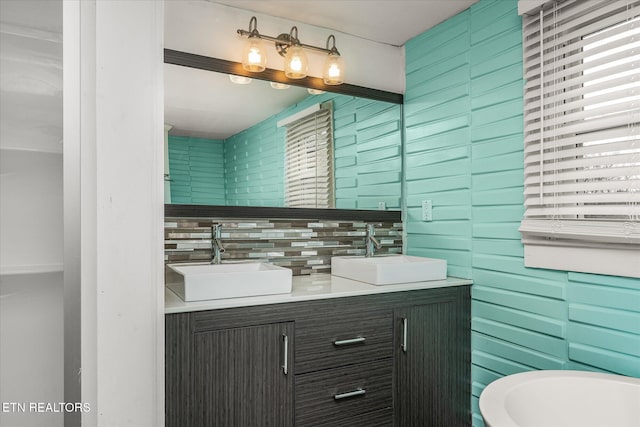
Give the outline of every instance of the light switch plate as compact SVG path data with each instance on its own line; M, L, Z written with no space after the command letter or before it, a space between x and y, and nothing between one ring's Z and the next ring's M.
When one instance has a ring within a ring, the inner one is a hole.
M432 221L433 220L432 215L432 200L423 200L422 203L422 220L428 222Z

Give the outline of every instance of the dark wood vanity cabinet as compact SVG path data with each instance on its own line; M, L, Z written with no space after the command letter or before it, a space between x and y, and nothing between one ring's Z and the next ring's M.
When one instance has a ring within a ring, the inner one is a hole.
M470 426L470 307L469 286L452 287L318 300L166 315L166 427L236 426L296 426L300 427L325 426L375 427L380 426Z

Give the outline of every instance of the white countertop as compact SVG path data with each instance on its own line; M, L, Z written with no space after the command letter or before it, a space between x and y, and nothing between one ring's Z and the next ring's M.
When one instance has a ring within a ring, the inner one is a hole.
M169 289L165 287L165 314L250 306L293 302L334 298L414 290L468 285L472 284L472 280L450 277L444 280L377 286L327 274L320 274L311 276L293 276L292 292L284 294L210 300L191 302L185 302Z

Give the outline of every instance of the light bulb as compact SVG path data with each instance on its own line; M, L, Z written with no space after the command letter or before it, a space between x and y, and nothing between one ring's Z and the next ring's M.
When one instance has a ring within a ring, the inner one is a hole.
M266 66L267 56L261 39L257 37L249 37L243 53L243 57L242 61L243 67L246 71L255 72L260 72L265 70Z
M331 51L328 55L324 65L323 74L323 80L325 84L330 85L338 85L344 83L344 63L340 55Z
M287 53L285 59L285 76L292 79L300 79L306 77L308 72L308 61L305 53L302 47L297 45L292 45L287 49Z

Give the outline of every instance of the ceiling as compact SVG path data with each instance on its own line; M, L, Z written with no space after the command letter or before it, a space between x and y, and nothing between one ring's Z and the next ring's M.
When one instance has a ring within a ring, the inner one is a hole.
M229 83L228 76L221 76L214 73L165 64L165 123L173 126L170 134L216 139L224 139L265 119L308 96L303 89L293 87L283 91L272 90L265 82L255 80L249 85L243 87ZM368 40L393 46L403 46L407 41L471 6L476 0L255 0L207 0L231 7L330 29Z

